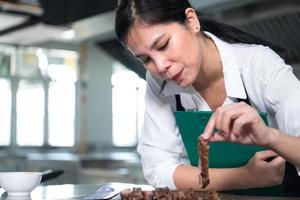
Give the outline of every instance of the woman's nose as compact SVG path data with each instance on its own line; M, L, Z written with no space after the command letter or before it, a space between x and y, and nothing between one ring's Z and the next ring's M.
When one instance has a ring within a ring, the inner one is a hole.
M171 62L170 61L169 62L167 58L161 55L159 56L157 56L156 59L155 64L158 72L161 73L166 72L169 67L171 66Z

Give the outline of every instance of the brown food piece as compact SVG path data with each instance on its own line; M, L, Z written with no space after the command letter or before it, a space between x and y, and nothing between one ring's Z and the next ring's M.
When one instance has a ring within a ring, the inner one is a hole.
M133 188L131 193L132 199L137 200L144 200L144 196L142 191L141 188Z
M131 195L131 190L129 189L127 189L122 191L121 190L120 195L122 200L129 200L129 199Z
M201 200L203 200L202 196L202 192L197 192L191 189L185 189L183 190L185 197L184 199Z
M210 182L209 178L209 174L208 170L209 168L208 164L209 150L209 145L208 141L202 140L200 136L198 139L198 148L199 162L199 166L201 166L201 171L199 175L199 184L201 188L205 188L209 183Z
M158 188L152 191L143 191L139 188L135 188L131 191L129 190L125 190L121 192L121 199L132 200L219 200L219 198L217 192L213 191L209 191L209 192L205 191L201 192L195 191L192 189L174 190L170 190L170 189L166 187L167 188Z
M153 198L153 192L151 191L143 191L144 199L147 200L152 200Z

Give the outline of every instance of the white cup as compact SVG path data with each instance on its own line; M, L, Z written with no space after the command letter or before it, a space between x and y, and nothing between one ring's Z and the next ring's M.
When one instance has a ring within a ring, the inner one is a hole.
M10 196L26 196L30 195L31 191L36 188L39 184L41 180L42 176L42 172L0 172L0 184L3 189L7 191L9 197Z

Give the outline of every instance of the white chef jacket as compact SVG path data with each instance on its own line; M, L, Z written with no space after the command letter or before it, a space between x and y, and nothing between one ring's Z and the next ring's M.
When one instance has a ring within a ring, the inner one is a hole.
M292 71L292 67L288 65L272 50L268 47L260 45L230 44L218 38L210 33L206 32L207 35L212 38L219 52L222 64L227 97L223 105L229 104L235 102L237 98L244 99L248 97L253 107L259 111L267 113L269 125L291 135L300 137L300 82L295 76ZM183 88L171 82L167 82L163 91L160 93L162 83L162 79L147 72L146 78L147 82L147 86L145 98L145 110L144 123L138 146L138 151L141 157L144 175L146 180L155 187L168 187L172 189L176 189L173 179L173 175L175 170L178 165L183 163L182 156L185 152L184 146L173 114L176 108L175 94L179 94L181 98L181 103L186 110L195 109L200 111L211 110L208 105L198 92L191 86ZM297 169L299 174L300 168Z

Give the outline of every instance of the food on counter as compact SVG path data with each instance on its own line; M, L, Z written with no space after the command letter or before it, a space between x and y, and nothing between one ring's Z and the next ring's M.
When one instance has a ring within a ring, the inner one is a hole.
M218 192L212 191L196 191L192 189L175 190L171 190L167 188L158 188L152 191L144 191L140 188L128 189L121 191L120 195L122 200L154 200L158 199L171 200L219 200ZM199 137L198 141L198 145L199 165L201 167L199 175L199 180L200 188L205 188L209 183L208 161L209 153L209 143L203 140Z
M219 198L217 192L213 191L205 192L201 192L195 191L191 189L177 190L170 190L170 189L166 187L167 188L158 188L152 191L142 191L141 188L133 188L131 191L130 189L124 190L120 193L121 197L122 200L154 200L158 199L173 200L219 200Z
M142 191L142 189L140 188L133 188L132 190L128 189L121 191L120 196L121 194L121 199L128 200L152 200L153 198L153 192L151 191Z
M198 148L199 162L199 166L201 166L199 177L199 183L201 188L205 188L209 183L210 182L209 177L209 173L208 169L209 169L208 163L209 151L209 145L208 141L202 140L201 141L201 137L199 137L198 142Z

